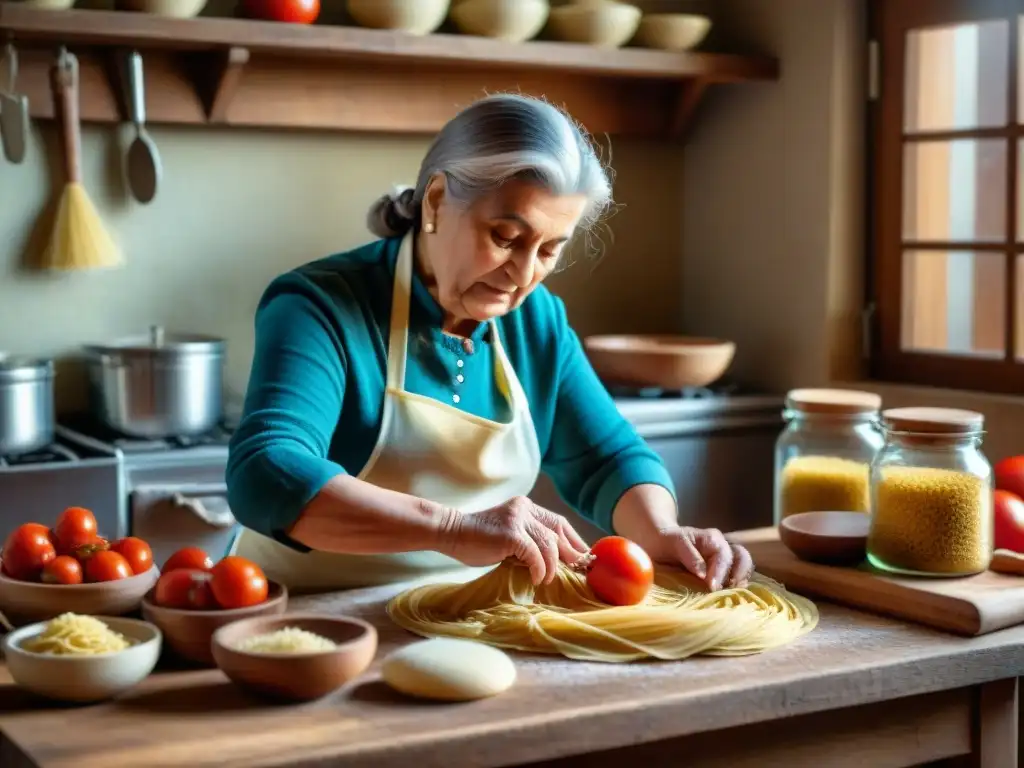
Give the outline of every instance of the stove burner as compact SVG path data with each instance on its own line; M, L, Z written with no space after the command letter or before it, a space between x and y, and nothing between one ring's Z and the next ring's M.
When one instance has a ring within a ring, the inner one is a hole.
M61 423L82 434L118 449L127 454L146 454L206 447L218 447L227 446L233 430L224 423L204 434L193 436L176 436L150 439L130 437L117 432L99 423L88 415L78 415L61 421Z
M725 397L740 393L737 385L729 383L724 383L707 387L687 387L680 389L671 389L656 387L641 387L625 385L605 385L613 398L622 399L632 398L653 399L679 399L688 400L709 399Z
M38 450L24 454L8 456L0 456L0 468L38 464L43 464L76 461L80 456L66 446L55 443Z

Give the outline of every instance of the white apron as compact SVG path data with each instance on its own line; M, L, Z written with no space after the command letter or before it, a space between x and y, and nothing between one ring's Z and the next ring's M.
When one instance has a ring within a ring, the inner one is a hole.
M413 269L412 235L401 244L395 272L382 424L376 446L358 477L376 486L416 496L467 513L483 511L532 490L540 471L540 451L526 396L505 353L493 320L490 333L494 351L494 373L498 386L510 404L510 422L500 423L460 411L451 405L405 391L409 314ZM379 555L345 555L316 551L304 554L248 529L243 528L231 550L259 564L270 579L279 581L297 592L380 585L400 581L438 577L462 580L481 573L437 552L427 551Z

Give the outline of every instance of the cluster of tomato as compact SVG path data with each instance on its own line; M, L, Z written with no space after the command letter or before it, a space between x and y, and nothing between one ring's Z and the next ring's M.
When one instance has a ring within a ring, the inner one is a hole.
M99 535L96 519L90 510L79 507L70 507L61 512L52 528L38 523L23 524L9 534L2 548L2 572L11 579L68 585L113 581L130 577L148 571L153 565L152 550L146 542L136 537L128 537L111 542Z
M176 609L201 610L234 609L258 605L267 599L269 588L266 577L258 565L244 558L236 556L226 556L215 564L206 552L196 547L189 547L174 553L165 564L153 594L153 600L159 606Z
M994 529L995 547L1009 550L1024 554L1024 455L1004 459L994 466L994 480L996 489L994 495L994 510L995 524Z

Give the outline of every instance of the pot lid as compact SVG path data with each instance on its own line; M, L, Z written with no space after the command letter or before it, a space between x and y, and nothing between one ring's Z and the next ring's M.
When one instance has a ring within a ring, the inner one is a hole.
M104 344L88 345L86 349L100 353L122 352L147 354L156 353L183 354L223 354L225 342L222 338L197 334L168 332L161 326L151 326L149 334L125 338Z
M8 355L0 352L0 382L28 381L54 376L54 365L52 360L20 355Z

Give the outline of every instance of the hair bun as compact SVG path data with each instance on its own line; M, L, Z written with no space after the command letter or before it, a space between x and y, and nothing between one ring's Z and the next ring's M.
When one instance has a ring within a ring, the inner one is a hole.
M404 235L412 229L417 218L417 207L414 202L415 192L414 188L405 186L396 188L392 193L383 195L372 204L367 215L367 225L370 231L379 237L395 237Z

